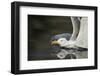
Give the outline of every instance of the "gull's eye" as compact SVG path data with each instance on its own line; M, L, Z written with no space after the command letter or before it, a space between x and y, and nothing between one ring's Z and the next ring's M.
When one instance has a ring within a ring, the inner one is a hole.
M63 45L68 41L64 38L61 38L58 40L59 44Z
M59 41L63 44L65 44L65 40L63 40Z
M61 40L62 43L64 40Z

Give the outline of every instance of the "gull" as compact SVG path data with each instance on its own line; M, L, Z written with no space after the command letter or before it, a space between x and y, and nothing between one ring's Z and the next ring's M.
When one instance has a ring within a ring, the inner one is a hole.
M88 45L87 41L88 43L87 38L87 26L88 28L87 20L88 22L87 17L81 17L83 18L79 17L71 17L72 24L73 28L73 32L69 40L67 38L68 36L67 35L64 37L60 35L59 34L60 37L58 39L51 42L52 45L59 45L61 47L65 48L65 49L61 49L61 50L62 51L57 54L58 58L62 58L61 59L65 57L66 54L67 56L68 52L66 52L66 47L67 48L75 49L78 50L82 50L80 51L85 50L87 50Z

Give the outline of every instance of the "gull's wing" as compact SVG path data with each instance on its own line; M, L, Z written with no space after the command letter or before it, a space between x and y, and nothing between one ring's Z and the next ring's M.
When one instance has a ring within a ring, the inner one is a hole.
M71 38L70 39L71 41L76 40L79 33L80 25L80 17L71 17L72 24L73 28L73 32Z
M80 22L80 30L76 40L76 45L79 47L88 48L88 18L86 17L82 17L81 21Z
M71 17L73 28L73 33L70 39L71 41L75 41L75 44L77 47L88 48L88 18L86 17L82 17L81 19L78 17Z

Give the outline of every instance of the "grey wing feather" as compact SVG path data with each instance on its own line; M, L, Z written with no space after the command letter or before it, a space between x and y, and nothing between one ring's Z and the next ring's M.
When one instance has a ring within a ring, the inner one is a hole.
M70 33L62 33L64 34L59 34L52 37L51 39L53 40L57 40L61 38L66 38L68 41L70 39L71 35Z

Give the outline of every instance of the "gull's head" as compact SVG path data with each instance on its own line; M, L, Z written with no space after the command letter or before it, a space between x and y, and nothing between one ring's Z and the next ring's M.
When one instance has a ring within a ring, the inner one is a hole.
M61 38L57 40L51 42L52 45L55 45L66 46L66 44L69 42L65 39L67 38Z
M72 40L69 41L65 39L67 38L60 38L60 39L52 41L51 44L52 45L58 45L62 47L70 48L74 48L75 46L75 41L70 41Z

